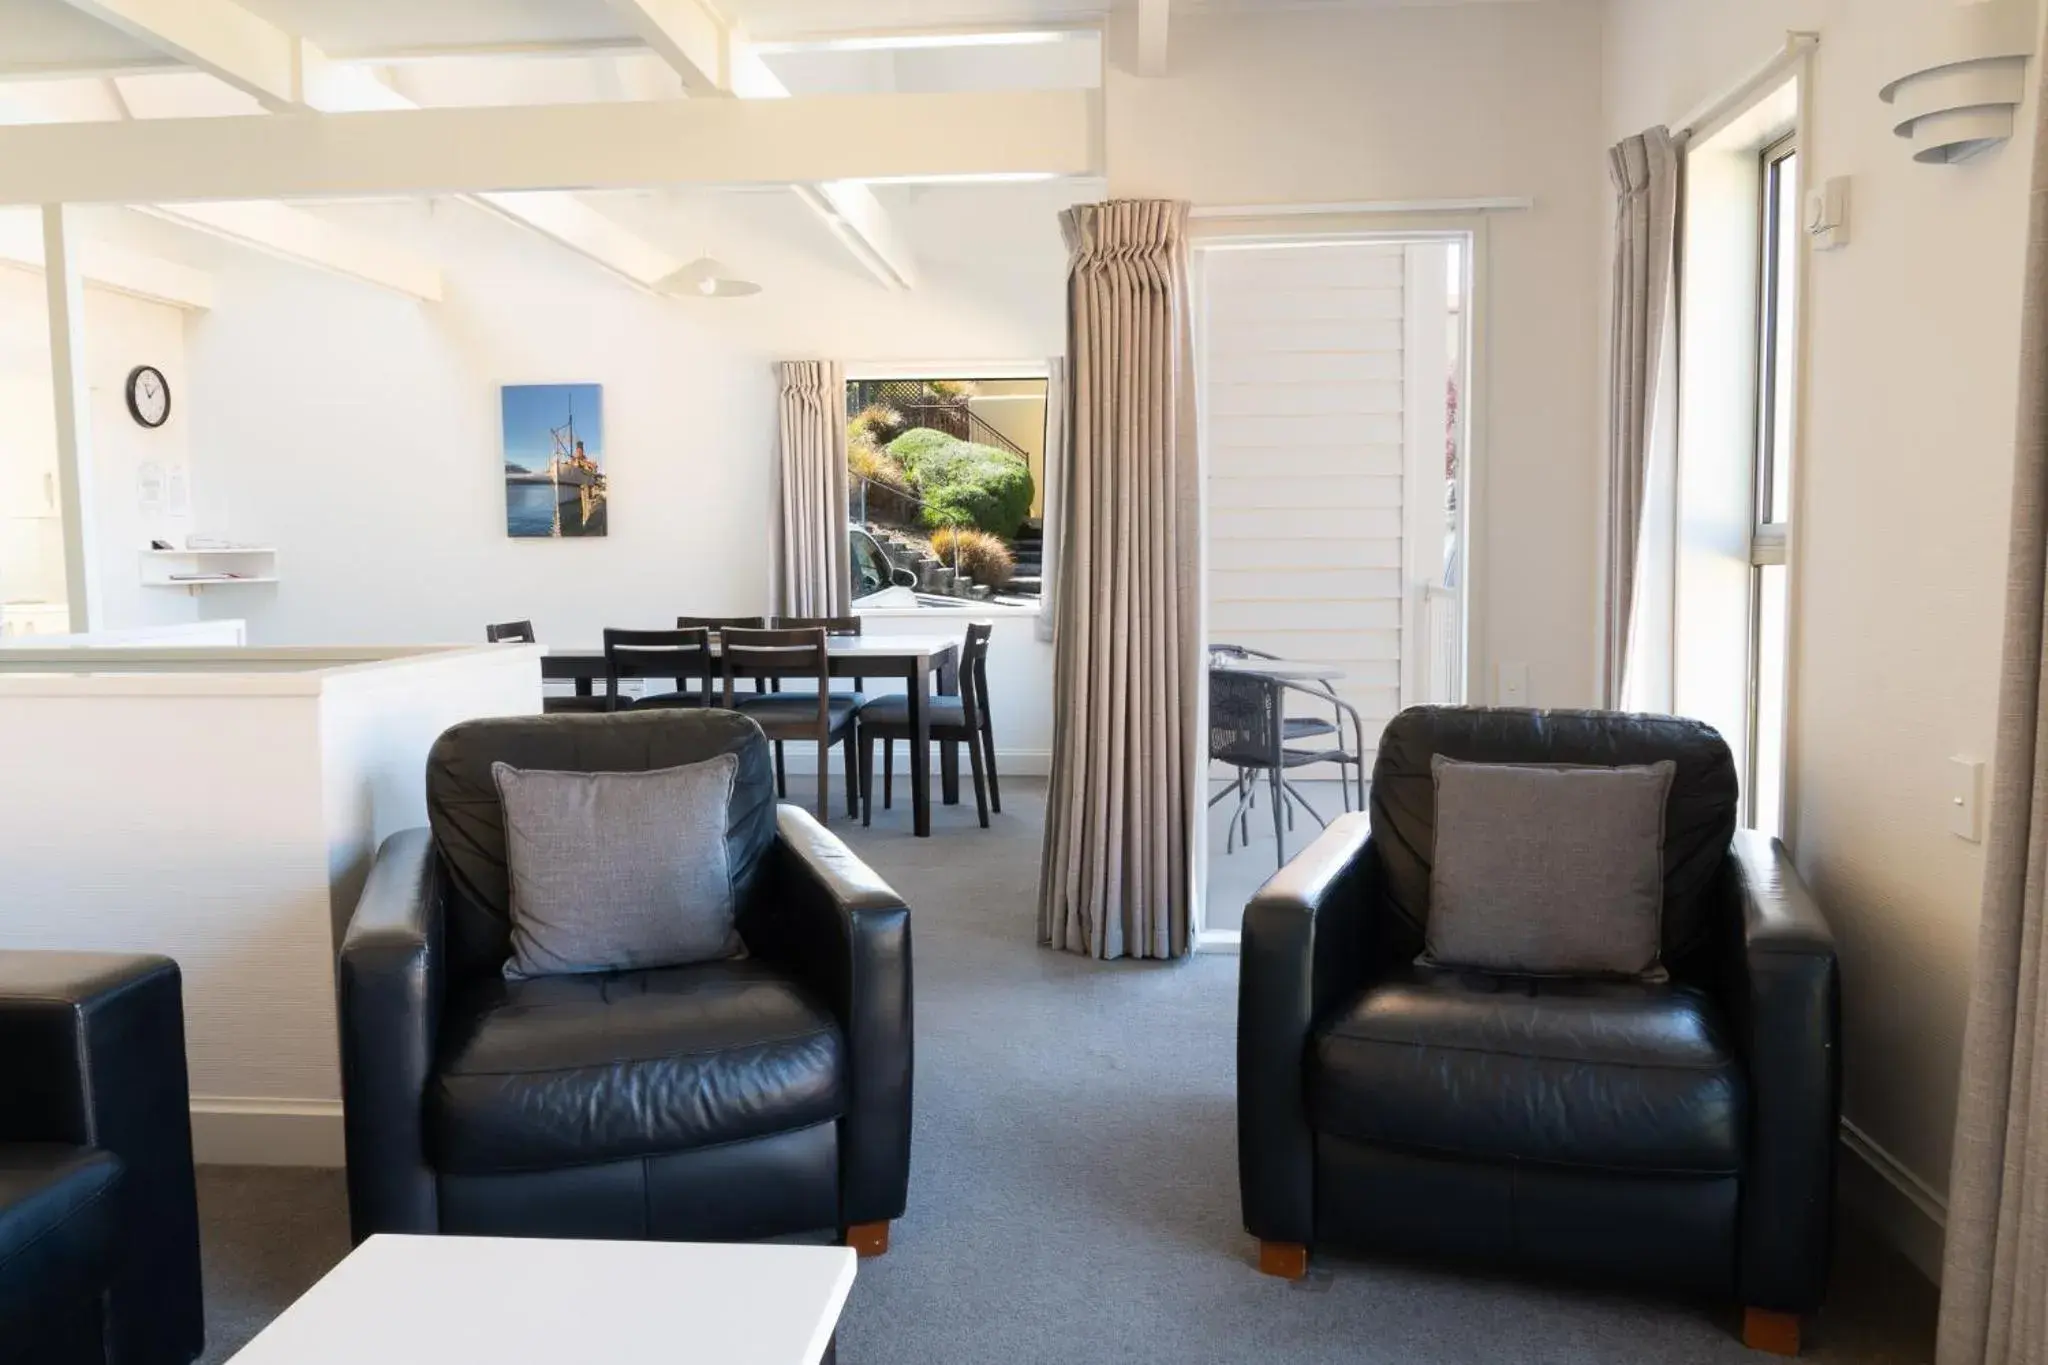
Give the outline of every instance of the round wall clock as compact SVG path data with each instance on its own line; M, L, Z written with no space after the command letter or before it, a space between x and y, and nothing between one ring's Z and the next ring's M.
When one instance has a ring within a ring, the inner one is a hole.
M135 421L148 428L159 428L167 421L171 407L171 396L168 383L161 372L152 366L142 365L131 370L124 385L127 407Z

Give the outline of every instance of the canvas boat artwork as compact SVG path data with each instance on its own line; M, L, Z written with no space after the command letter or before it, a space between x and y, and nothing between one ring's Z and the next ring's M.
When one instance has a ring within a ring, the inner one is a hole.
M595 384L501 385L506 522L507 535L516 538L594 537L607 535L608 491L603 457L602 386Z

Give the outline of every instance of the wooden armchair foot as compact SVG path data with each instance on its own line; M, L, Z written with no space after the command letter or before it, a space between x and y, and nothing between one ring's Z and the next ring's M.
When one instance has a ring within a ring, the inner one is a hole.
M1796 1356L1800 1353L1801 1321L1798 1315L1751 1307L1745 1309L1742 1335L1743 1345L1753 1350L1784 1356Z
M855 1250L858 1257L865 1259L882 1256L888 1251L890 1223L885 1221L851 1225L846 1228L843 1237L843 1244Z
M1261 1273L1291 1280L1303 1279L1307 1270L1307 1248L1305 1244L1261 1240L1259 1250L1258 1268Z

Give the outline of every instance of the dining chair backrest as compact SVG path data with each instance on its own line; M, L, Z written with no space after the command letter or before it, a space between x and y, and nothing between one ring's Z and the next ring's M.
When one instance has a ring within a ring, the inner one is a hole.
M712 676L709 632L702 627L671 630L604 629L603 635L608 691L608 710L617 710L621 678L673 678L678 692L688 691L686 684L696 682L708 703Z
M676 628L681 629L701 628L709 631L715 642L725 629L761 629L768 625L767 619L761 616L743 617L705 617L679 616L676 620Z
M779 616L773 619L773 626L778 629L823 629L828 636L847 637L860 637L863 633L863 618L857 615L808 617L802 616Z
M1277 660L1280 656L1239 644L1218 642L1211 642L1207 648L1212 657L1218 656L1239 659L1252 659Z
M969 728L978 728L988 701L986 660L993 629L992 623L978 622L969 624L958 662L958 673L963 716Z
M1209 751L1211 759L1245 766L1272 767L1280 763L1283 738L1282 682L1270 676L1217 667L1209 671Z
M526 643L536 643L536 636L530 619L499 623L487 624L485 630L487 643L521 642Z
M813 678L817 683L819 717L822 726L829 718L829 661L826 632L820 628L796 629L728 629L723 632L720 651L724 688L724 705L733 706L737 678Z
M863 618L857 615L844 616L804 617L787 616L774 618L774 627L780 629L803 629L816 628L824 630L829 637L848 638L860 638L863 633ZM856 677L851 680L855 692L863 691L865 686L864 678Z

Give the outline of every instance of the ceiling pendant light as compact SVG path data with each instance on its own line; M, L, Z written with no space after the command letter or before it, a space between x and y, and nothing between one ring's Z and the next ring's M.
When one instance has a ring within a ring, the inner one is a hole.
M655 286L660 292L674 294L691 294L708 298L723 298L747 296L760 292L762 285L738 277L729 268L712 258L707 256L697 258L660 280Z

